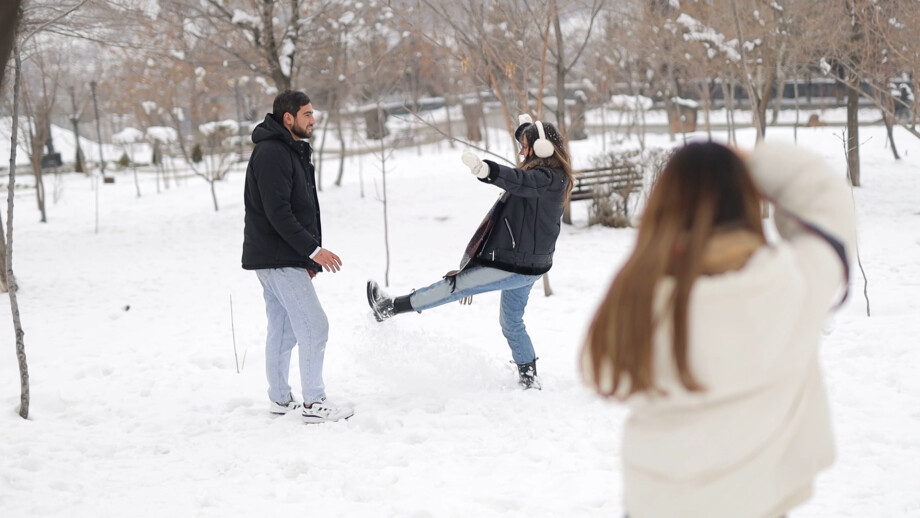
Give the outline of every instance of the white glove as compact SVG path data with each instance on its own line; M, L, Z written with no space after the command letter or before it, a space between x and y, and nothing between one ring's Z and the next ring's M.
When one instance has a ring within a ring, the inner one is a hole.
M519 125L527 124L531 124L534 122L533 121L530 115L525 113L518 116Z
M489 166L468 150L464 150L461 158L464 164L470 168L472 174L478 178L483 179L489 176Z

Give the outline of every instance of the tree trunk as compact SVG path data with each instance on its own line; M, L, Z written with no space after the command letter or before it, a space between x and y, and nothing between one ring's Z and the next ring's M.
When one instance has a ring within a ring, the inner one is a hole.
M584 140L588 138L586 130L586 112L587 98L583 91L577 91L575 95L575 106L572 113L572 122L567 140Z
M895 142L893 138L893 117L886 114L882 116L886 127L887 138L891 145L891 149L893 153L894 159L899 160L900 158L899 154L897 150Z
M36 126L35 130L30 139L30 148L32 153L30 162L35 180L37 206L40 214L40 220L43 224L47 222L46 206L45 201L46 200L43 180L42 159L44 151L44 144L47 139L44 133L44 124L40 121ZM44 119L43 115L39 114L38 119Z
M71 98L72 114L70 121L73 127L75 142L75 172L86 173L85 169L84 158L80 144L78 108L76 100L75 88L72 85L69 90Z
M366 111L364 114L366 129L366 138L370 140L381 140L388 135L388 131L386 127L386 120L387 116L385 111L380 106Z
M913 78L913 92L915 92L913 103L911 108L911 112L910 127L913 128L917 123L918 119L918 115L920 115L920 95L916 95L917 92L920 92L920 75L915 75Z
M3 231L3 219L0 215L0 292L7 293L9 289L9 285L7 281L7 248L5 234ZM8 196L12 197L13 195L12 191L8 191Z
M712 141L712 129L710 117L712 108L712 91L710 78L707 76L703 87L701 90L701 95L703 103L704 115L704 124L707 135L707 140Z
M557 60L556 71L556 88L557 106L555 111L557 120L556 127L561 135L567 136L567 127L565 119L566 108L565 103L565 78L566 74L565 67L563 33L562 33L558 6L556 0L552 0L552 12L556 45L556 56Z
M272 80L279 91L291 90L291 78L285 74L280 61L289 57L279 54L279 44L275 36L275 28L274 24L277 23L274 7L276 3L275 1L261 1L262 7L259 13L261 22L262 33L264 40L261 46L261 52L265 55L269 68Z
M758 119L760 123L760 129L761 141L765 134L767 123L767 116L766 116L769 106L773 89L773 85L776 80L775 71L772 67L768 68L767 77L762 86L764 90L759 94L758 113Z
M798 143L797 137L798 137L797 133L800 122L800 102L799 85L799 81L796 77L794 84L794 93L795 115L795 121L793 127L794 132L793 134L795 143Z
M735 83L733 79L731 79L728 84L727 89L725 92L726 100L726 114L728 130L728 143L731 145L737 145L737 139L735 119ZM723 84L723 88L725 88L724 83Z
M219 210L218 200L216 195L215 184L217 179L215 178L208 179L210 186L210 190L212 197L215 212L218 212Z
M453 135L451 112L450 107L453 101L452 95L444 95L445 103L446 125L446 131L448 139L448 144L450 149L454 149L456 146Z
M342 122L342 117L340 108L336 107L335 111L336 117L336 131L339 141L340 151L339 156L340 156L338 173L335 182L335 186L341 186L344 174L346 155L346 146Z
M882 110L883 122L886 128L887 139L890 144L893 155L896 160L900 159L894 139L893 134L893 128L896 121L898 107L897 106L898 100L889 94L883 101L879 101L879 104L885 103L886 107L886 110Z
M743 81L748 94L749 106L752 116L752 121L757 131L757 143L762 142L764 135L764 122L760 110L761 98L759 97L754 84L754 79L748 67L748 59L744 44L742 43L739 48L741 58ZM734 22L737 33L738 41L743 42L745 41L743 32L741 27L736 0L732 0L732 7Z
M15 180L17 140L19 115L19 102L21 86L21 61L18 49L14 48L14 81L11 148L9 176L5 261L6 278L8 282L8 291L16 339L16 351L20 373L21 391L20 408L19 415L27 420L30 402L29 379L24 343L24 335L19 314L18 300L16 295L17 289L12 267L13 237L13 219Z
M461 106L462 113L466 124L467 132L466 137L471 142L479 142L483 140L482 130L481 132L483 114L482 105L477 103L464 102Z
M3 84L6 68L15 40L17 26L21 0L6 0L0 4L0 84Z
M382 194L383 214L384 234L385 256L385 273L384 278L385 286L389 288L390 258L389 235L388 206L387 189L387 172L386 165L387 157L385 144L382 138L379 141L379 151L380 165L382 177ZM375 113L383 114L383 110L378 100Z
M859 94L858 88L859 83L859 79L851 76L847 93L847 143L846 143L848 175L852 186L857 187L861 185L860 179L859 136L858 106Z
M328 134L328 128L332 118L331 111L326 113L326 116L323 124L322 135L315 162L315 180L318 191L322 191L322 175L325 161L324 160L326 138ZM326 101L331 110L334 105L334 94L330 93ZM344 161L344 157L341 157L340 162Z
M851 71L846 73L846 92L847 122L846 145L847 173L852 186L857 187L861 185L860 176L858 102L860 93L860 77L856 71L862 68L861 58L857 53L851 56L853 62ZM847 5L851 19L851 29L850 41L857 47L861 45L863 38L863 28L856 18L856 3L848 0Z
M784 85L786 76L784 67L782 66L783 62L783 56L785 55L786 41L784 38L778 53L778 57L774 71L776 84L776 92L774 100L774 107L771 119L771 124L777 124L778 116L782 108L782 103L784 99Z
M548 272L542 275L544 291L545 296L551 296L553 293L550 283L548 275Z

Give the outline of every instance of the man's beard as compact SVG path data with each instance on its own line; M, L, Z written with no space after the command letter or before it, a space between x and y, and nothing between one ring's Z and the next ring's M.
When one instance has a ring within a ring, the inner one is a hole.
M302 139L309 139L312 134L312 129L309 125L302 128L300 128L295 125L291 126L291 132L298 137Z

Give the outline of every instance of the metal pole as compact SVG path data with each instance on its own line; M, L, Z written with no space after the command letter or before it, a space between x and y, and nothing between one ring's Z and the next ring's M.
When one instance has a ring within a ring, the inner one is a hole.
M97 130L97 137L99 145L101 175L104 184L105 177L104 160L102 145L101 130L96 97L96 82L92 81L90 85L93 99ZM99 191L101 190L98 177L94 177L93 180L95 184L95 229L94 233L98 234L99 224Z

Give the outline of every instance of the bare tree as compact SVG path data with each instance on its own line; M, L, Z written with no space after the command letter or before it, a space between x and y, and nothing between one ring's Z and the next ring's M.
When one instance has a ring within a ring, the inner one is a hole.
M887 92L882 92L880 88L887 90L887 79L880 85L875 84L878 79L878 61L887 61L887 50L882 47L880 38L869 29L877 25L876 18L883 8L879 3L868 0L841 0L831 5L837 14L849 22L841 32L834 34L833 47L827 49L827 55L823 63L823 71L846 86L847 125L845 145L849 180L854 187L861 185L858 108L860 98L864 96L872 100L884 113L887 108L886 98Z
M8 190L7 223L5 234L2 239L5 243L5 263L6 281L11 303L12 316L16 338L16 351L20 373L21 390L19 414L23 419L28 418L30 399L28 366L25 352L24 333L20 317L17 293L17 282L13 272L14 228L14 201L20 98L22 83L22 45L44 31L60 27L62 22L86 4L88 0L82 0L66 3L45 4L41 2L33 2L25 9L21 10L12 25L18 24L18 30L13 32L13 46L12 51L14 66L11 148Z
M552 19L548 14L546 2L536 2L534 6L509 2L457 4L422 0L433 17L451 29L439 35L438 43L448 49L453 49L455 61L463 73L475 77L476 81L469 85L469 89L486 88L500 103L504 124L510 136L513 132L517 114L533 111L538 118L543 118L543 96L549 52L549 37ZM530 110L532 96L536 105Z
M32 170L35 180L37 205L42 223L47 223L46 197L43 174L43 159L46 148L49 154L53 152L51 129L51 121L57 98L58 88L60 84L60 68L59 55L47 52L46 42L39 42L40 35L35 36L26 41L34 46L29 59L34 66L35 75L32 88L27 88L22 91L22 100L29 123L29 153ZM24 76L29 71L23 70Z
M390 7L383 7L382 11L373 14L380 17L376 22L367 25L367 29L357 36L361 46L360 59L355 61L359 68L354 71L355 89L360 92L365 105L369 105L375 116L367 118L380 124L380 128L369 128L366 133L369 139L377 139L374 154L378 160L381 173L382 189L378 197L382 204L383 214L385 258L384 286L389 286L389 276L391 267L388 217L389 203L387 187L388 163L392 150L387 148L385 123L386 111L385 100L392 95L400 83L402 68L398 66L400 62L403 40L392 37L395 29L385 24L392 14ZM374 131L379 131L375 136Z
M204 167L200 169L194 168L196 174L206 180L209 184L215 211L219 210L215 186L216 182L224 179L234 162L235 157L231 141L234 136L238 134L238 126L235 120L226 120L203 124L199 127L199 131L205 138L205 154L202 161Z
M567 2L560 11L558 0L549 0L547 10L552 22L554 41L554 46L550 51L555 62L556 118L559 130L563 135L567 135L566 110L566 83L570 73L581 59L592 38L592 32L599 15L605 3L601 0L593 0L584 7L578 5L573 2ZM584 30L579 34L567 33L562 30L562 11L570 15L573 11L584 15L585 20L581 23L572 25ZM569 48L570 40L576 40L573 46Z
M13 0L0 5L0 85L3 84L9 58L14 45L20 11L20 0ZM6 234L12 231L11 227L4 233L2 217L0 217L0 291L5 292L9 291L8 268L9 260L7 254L12 249L7 246ZM11 201L13 195L13 185L11 181L8 187L8 196Z
M24 335L19 310L17 292L17 285L13 269L13 248L15 172L16 168L16 134L18 129L19 105L14 101L13 105L12 140L9 175L8 192L7 226L5 236L5 269L7 286L11 305L12 316L15 332L16 353L19 367L21 384L20 407L19 413L22 418L27 419L29 409L30 399L28 365L25 352ZM21 64L18 52L14 47L13 53L15 65L13 86L14 92L14 99L18 97L21 86Z
M0 85L3 85L8 60L14 45L20 11L20 0L14 0L0 5ZM0 291L5 292L9 291L8 270L9 261L7 255L11 249L7 245L6 233L11 232L11 227L4 233L2 217L0 217ZM13 196L13 185L11 181L7 191L10 201Z
M857 187L860 183L858 125L859 98L867 99L882 112L894 156L898 158L893 136L893 125L898 124L914 136L920 138L920 132L915 127L918 110L916 95L910 95L917 91L920 68L920 50L916 47L915 24L920 20L920 6L913 2L880 3L867 0L847 0L842 4L850 21L844 35L836 40L838 44L828 51L825 72L847 86L848 125L847 132L848 166L851 172L851 180ZM893 84L891 80L901 77L902 85Z
M348 140L345 136L348 103L356 97L364 101L364 93L361 82L353 80L355 76L364 78L362 71L373 58L370 54L374 46L367 43L373 39L378 27L391 26L391 20L383 20L384 13L393 13L388 9L379 9L377 4L355 0L342 0L325 6L326 16L312 19L310 30L310 41L317 55L326 56L325 60L305 64L298 79L305 81L315 105L322 113L322 137L317 148L316 163L317 187L322 191L326 140L331 125L338 141L338 165L334 185L340 186L344 177Z
M615 125L622 127L625 119L627 136L635 131L641 146L644 150L646 129L644 113L646 109L641 100L651 101L651 97L655 96L659 68L655 63L655 53L660 47L656 32L661 29L660 21L650 19L646 14L647 5L637 2L617 2L607 6L597 36L586 54L582 73L586 81L593 85L591 102L602 104L601 116L602 122L603 150L606 155L607 107L611 107L619 112L620 116Z
M313 57L315 39L311 29L322 25L322 20L330 18L335 3L324 0L261 0L257 2L248 0L165 0L164 10L172 12L184 27L186 35L198 39L232 59L242 62L250 72L268 77L279 91L289 90L301 71Z
M5 76L6 66L10 56L14 43L20 11L21 0L9 0L0 4L0 84L2 84Z

